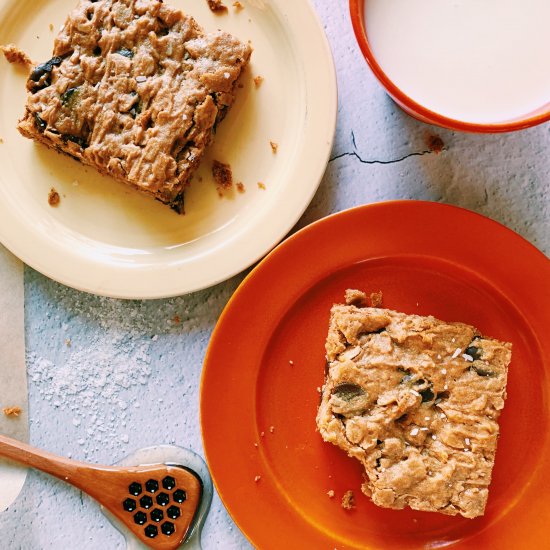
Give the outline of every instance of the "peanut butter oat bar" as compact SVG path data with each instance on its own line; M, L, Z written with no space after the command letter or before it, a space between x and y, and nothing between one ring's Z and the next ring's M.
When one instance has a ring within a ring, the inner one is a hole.
M441 321L429 316L408 315L385 309L348 304L333 305L326 345L328 369L317 416L317 425L324 440L337 445L363 464L367 475L361 490L378 506L397 509L410 508L472 518L484 514L499 432L498 420L506 395L507 369L511 359L511 345L482 336L476 328L462 323ZM347 296L358 296L355 291Z
M225 32L206 33L193 19L159 0L82 0L67 19L54 44L53 57L33 69L27 82L29 94L25 114L18 126L23 135L69 155L169 205L178 212L183 211L183 193L199 163L206 147L211 141L216 124L220 122L234 101L235 83L250 58L251 47Z

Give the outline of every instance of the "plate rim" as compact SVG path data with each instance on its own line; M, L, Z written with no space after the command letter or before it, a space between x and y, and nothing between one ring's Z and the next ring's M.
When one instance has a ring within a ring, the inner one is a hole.
M331 48L320 19L310 0L288 3L283 0L272 0L298 53L297 68L305 90L304 111L306 115L300 125L301 131L306 130L308 138L302 138L298 143L301 151L315 162L308 162L307 170L296 158L291 172L284 179L297 178L303 186L300 195L291 208L280 210L283 200L277 192L269 199L273 203L266 211L267 217L252 216L245 227L237 227L220 242L211 243L191 260L175 261L172 257L154 267L144 263L123 265L119 262L99 257L86 249L71 249L41 235L40 231L24 218L23 213L12 212L6 202L0 200L0 242L15 255L28 265L51 279L77 290L108 297L126 299L162 299L186 294L208 288L227 280L248 268L272 250L292 229L310 204L321 182L329 160L335 138L337 117L338 97L336 71ZM212 263L214 251L224 249L222 266L210 272L205 257L209 256ZM265 227L265 219L271 219L276 212L278 219L263 236L258 237L258 227ZM297 32L305 20L310 34ZM304 61L314 56L318 61L314 64ZM318 94L312 99L318 86L323 90L323 94ZM194 277L193 281L187 281L186 274ZM289 188L282 195L288 197Z
M232 310L234 304L244 292L248 285L266 270L270 269L269 264L280 255L298 239L306 238L317 230L318 226L333 223L334 219L343 216L352 216L362 212L368 213L374 209L382 209L394 207L440 209L459 212L461 216L471 216L495 228L499 237L504 235L506 240L510 239L536 261L545 266L544 272L549 275L545 288L545 298L548 303L550 296L550 259L539 249L516 232L497 221L471 210L449 204L430 201L421 201L405 199L376 202L358 206L334 213L316 221L302 229L284 241L260 262L247 276L232 295L221 315L211 336L203 364L200 386L200 416L202 441L206 459L209 466L214 484L222 502L234 522L251 543L258 547L266 547L266 540L250 536L250 525L254 520L247 517L243 518L243 512L235 510L235 498L224 489L223 473L217 472L219 459L214 452L214 439L208 434L207 420L210 414L205 396L207 389L207 378L214 367L210 367L214 349L223 338L224 323ZM321 525L315 525L316 529L317 542L328 535ZM303 517L301 523L308 523L308 533L313 536L312 522ZM550 342L543 346L539 341L541 351L550 351ZM272 495L271 500L284 500L284 496ZM471 536L456 543L469 543ZM542 317L550 320L550 313L546 311ZM534 336L539 339L541 333L534 331ZM344 543L335 538L339 535L335 534L333 542ZM546 438L546 447L548 450L550 438ZM278 507L272 501L268 507ZM232 453L228 453L223 459L230 458ZM528 324L531 328L531 319L527 317ZM266 506L266 497L261 503ZM514 300L511 305L519 306ZM290 523L290 518L286 516L286 521ZM501 288L497 286L497 291L502 292ZM326 543L328 539L324 538L322 542ZM550 359L543 364L550 364ZM218 409L215 414L223 412ZM256 507L261 505L256 501ZM536 281L543 281L540 277ZM547 461L550 465L550 456ZM449 258L438 258L445 260ZM223 436L219 439L225 440ZM259 530L255 529L254 534Z

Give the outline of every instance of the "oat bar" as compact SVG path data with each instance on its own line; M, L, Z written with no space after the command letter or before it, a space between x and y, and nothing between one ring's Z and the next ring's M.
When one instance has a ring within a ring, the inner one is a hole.
M235 83L250 58L251 47L223 31L206 34L192 18L158 0L82 0L67 19L55 42L52 59L33 68L27 83L28 97L25 114L18 127L23 135L69 155L169 205L180 213L183 208L183 193L197 167L216 126L233 103Z
M498 420L506 395L507 370L511 357L511 344L484 337L472 326L378 308L356 306L349 303L332 307L326 349L328 368L317 418L317 425L324 440L337 445L363 464L366 474L362 490L379 506L397 509L410 508L472 518L484 514L499 432Z

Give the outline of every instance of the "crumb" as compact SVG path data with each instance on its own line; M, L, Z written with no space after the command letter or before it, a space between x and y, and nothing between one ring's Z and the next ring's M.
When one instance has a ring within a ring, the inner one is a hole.
M232 171L230 165L218 161L213 159L212 166L212 175L218 191L218 195L222 196L224 191L230 190L233 185L233 180Z
M71 347L72 343L70 339L66 339L65 342L65 343L67 347Z
M181 318L176 313L172 319L173 323L177 325L179 325L181 322Z
M19 416L21 412L21 408L19 407L6 407L4 408L3 409L3 413L5 416L13 418L14 417L19 417Z
M317 392L320 393L322 392L321 386L320 388L319 385L316 389Z
M208 6L211 11L218 14L225 13L229 10L228 9L223 3L222 0L207 0Z
M261 480L261 476L260 475L256 475L254 479L254 480L256 483L260 481Z
M13 44L8 44L8 45L0 47L7 61L10 63L20 64L26 66L32 65L32 60L28 56L28 55Z
M260 434L261 437L264 437L265 436L265 432L262 431Z
M274 433L275 429L275 428L274 426L270 426L269 431L271 432L269 433Z
M270 144L272 151L274 154L277 153L278 148L278 144L276 142L270 141Z
M260 87L264 80L265 79L261 76L257 76L253 79L254 81L255 87L258 88Z
M345 292L345 303L348 305L353 305L357 307L368 307L367 299L367 295L363 292L355 289L347 289Z
M54 28L54 26L51 22L49 25L49 28L50 32L53 32Z
M438 136L433 135L429 135L426 141L429 150L437 154L441 153L445 149L445 145L442 139Z
M328 497L330 498L334 498L335 496L335 491L333 490L329 490L327 493Z
M239 193L243 193L247 190L242 182L238 182L236 185L236 187Z
M60 197L58 192L53 188L52 187L48 195L48 201L49 205L53 207L57 206L60 202Z
M257 184L259 189L265 190L266 188L265 184L261 182L258 182Z
M258 442L257 444L255 441L254 446L255 448L259 448Z
M293 366L294 365L294 361L292 360L287 361L289 362L289 365Z
M355 506L355 498L354 494L352 490L348 490L343 496L341 506L346 510L350 510L354 508Z
M380 292L375 292L370 294L370 298L372 307L375 308L381 308L383 304L383 295L382 291L378 291Z
M244 9L244 5L240 2L239 1L235 1L233 4L233 7L238 11Z

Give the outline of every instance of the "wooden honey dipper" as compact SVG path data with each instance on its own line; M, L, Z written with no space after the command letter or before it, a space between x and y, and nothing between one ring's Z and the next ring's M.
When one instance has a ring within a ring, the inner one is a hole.
M0 436L0 456L52 475L80 489L98 502L141 541L152 549L159 550L175 550L183 543L195 517L202 495L202 482L196 475L182 466L176 466L161 464L127 467L120 467L93 465L60 457L4 436Z

